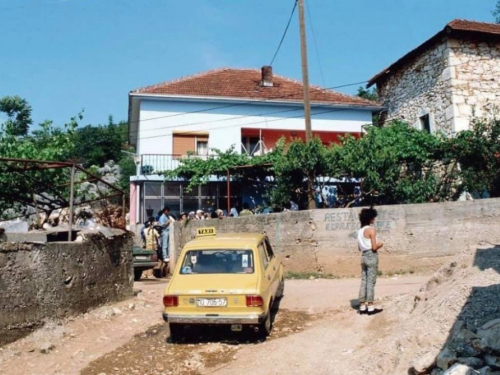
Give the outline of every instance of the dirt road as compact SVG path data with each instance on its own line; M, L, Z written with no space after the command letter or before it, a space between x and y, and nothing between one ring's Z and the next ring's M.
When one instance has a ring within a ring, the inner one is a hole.
M273 335L265 342L257 342L246 337L228 336L221 337L219 332L208 332L194 341L176 345L167 342L168 329L161 319L161 299L166 280L147 280L136 283L135 287L143 291L131 300L98 309L60 324L48 323L45 327L25 338L0 349L0 373L29 375L70 374L244 374L255 374L255 366L259 366L259 374L304 373L314 372L318 374L346 374L348 369L342 369L342 363L368 336L378 333L379 327L371 327L371 317L357 316L351 308L351 300L356 298L359 281L348 279L335 280L287 280L285 296L276 317ZM384 298L417 291L428 278L419 276L378 279L377 296ZM348 372L356 374L351 367Z

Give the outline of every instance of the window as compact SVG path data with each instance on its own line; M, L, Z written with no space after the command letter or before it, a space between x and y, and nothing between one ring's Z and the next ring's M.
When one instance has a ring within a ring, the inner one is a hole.
M177 156L176 158L178 158L191 153L204 156L208 155L208 142L209 138L208 135L179 134L173 134L173 154Z
M180 274L249 274L254 273L254 265L253 252L248 250L216 249L218 250L193 250L187 252L183 261Z
M242 154L247 154L251 156L258 154L261 152L261 141L259 137L242 137Z
M267 251L263 242L258 246L259 252L259 254L262 260L263 266L264 264L264 269L266 269L269 263L269 260L267 255Z
M205 156L208 155L208 141L202 140L197 140L196 145L196 154Z
M274 253L268 239L266 238L265 242L268 258L271 259L274 257Z
M421 130L422 130L426 131L430 133L431 132L430 123L430 118L429 114L427 114L420 117L420 119Z

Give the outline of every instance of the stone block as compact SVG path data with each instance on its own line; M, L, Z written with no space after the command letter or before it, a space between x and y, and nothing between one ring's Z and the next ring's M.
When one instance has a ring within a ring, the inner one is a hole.
M449 80L453 78L455 78L455 68L453 67L448 67L444 69L441 76L441 79L446 80L444 81Z
M443 373L443 375L474 375L478 373L472 368L466 365L460 364L456 364Z
M457 362L457 356L455 352L451 350L447 347L444 347L443 349L438 355L436 359L436 363L438 367L444 370L446 370L450 368L453 364Z
M452 119L455 115L455 109L453 105L451 105L447 107L445 111L445 116L446 120L448 120Z
M489 354L485 354L484 356L484 360L487 365L492 367L499 368L500 368L500 358L496 356Z

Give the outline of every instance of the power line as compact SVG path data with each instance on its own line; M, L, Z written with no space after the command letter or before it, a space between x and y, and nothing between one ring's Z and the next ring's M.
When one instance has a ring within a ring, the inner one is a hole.
M312 33L315 50L318 63L323 86L325 85L325 81L323 71L319 50L315 34L315 32L312 19L312 14L309 7L309 3L307 2L306 1L307 14Z
M256 104L261 103L272 102L279 99L286 99L297 94L288 94L290 95L280 96L268 99L254 100L245 100L237 103L220 106L204 109L199 110L166 115L150 118L137 120L133 121L129 121L129 124L140 123L159 119L175 117L198 113L209 112L214 110L221 109L229 108L246 104ZM355 86L364 84L369 82L369 80L362 81L335 86L323 88L320 89L325 90L332 90L342 88ZM467 63L458 63L448 66L450 67L454 67L466 64ZM161 128L155 128L154 130L163 129ZM139 131L129 132L134 133ZM142 130L145 131L150 131L148 130Z
M192 114L207 112L220 109L224 109L239 106L246 104L256 104L261 103L272 102L279 99L287 99L297 94L295 93L282 96L278 96L270 99L252 100L246 100L236 103L219 106L203 109L192 111L160 116L132 121L129 121L129 125L130 124L140 123L154 120L182 116ZM325 90L330 90L347 87L363 84L368 82L367 80L363 81L335 86L321 89Z
M204 129L204 131L209 130L216 130L229 128L236 127L245 127L251 125L280 121L291 120L289 119L299 118L303 117L303 113L299 115L290 117L274 119L272 120L267 120L254 122L243 124L233 124L228 126L211 128L207 129ZM343 108L339 109L335 109L321 112L312 113L311 116L315 116L317 115L344 111L351 110L351 108ZM163 135L158 135L138 138L138 140L150 139L154 138L169 137L173 136L173 134L165 134ZM200 130L193 130L191 131L186 131L181 134L198 133ZM279 130L278 128L273 130ZM245 117L250 117L249 115Z
M295 0L293 8L289 19L281 39L277 49L269 65L272 66L274 61L278 54L286 36L295 12L298 2L298 0Z

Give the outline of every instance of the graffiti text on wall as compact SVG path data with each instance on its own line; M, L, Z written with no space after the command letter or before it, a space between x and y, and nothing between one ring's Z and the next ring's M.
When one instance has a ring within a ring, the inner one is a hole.
M324 220L326 223L325 229L333 231L340 230L347 230L351 231L359 229L360 227L358 215L356 212L339 212L337 213L327 213ZM396 211L379 211L375 224L378 233L386 233L396 226L397 216Z

